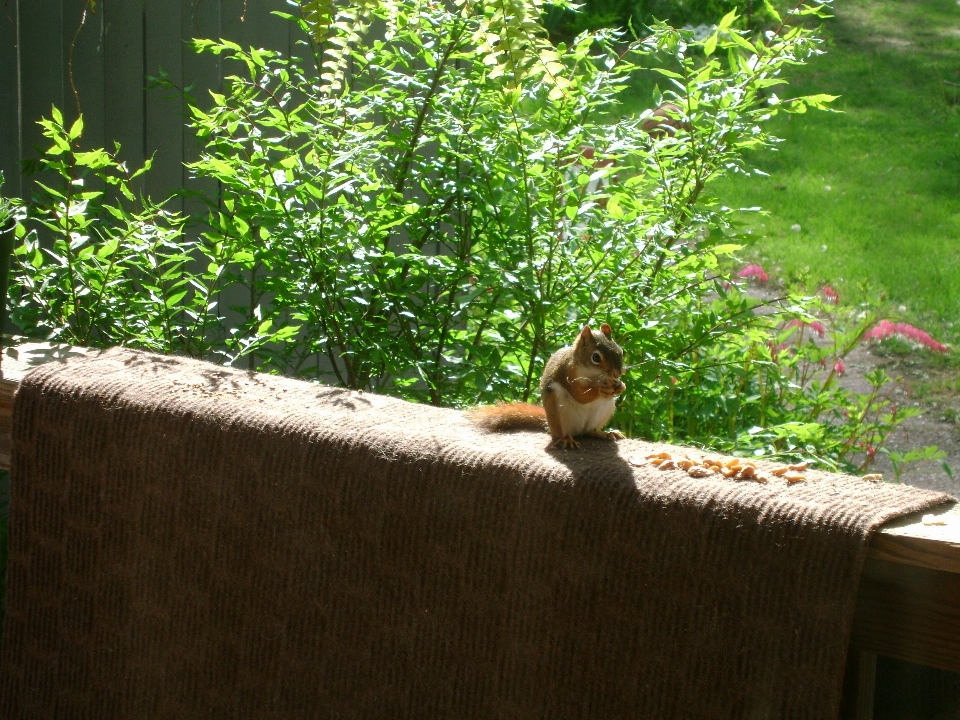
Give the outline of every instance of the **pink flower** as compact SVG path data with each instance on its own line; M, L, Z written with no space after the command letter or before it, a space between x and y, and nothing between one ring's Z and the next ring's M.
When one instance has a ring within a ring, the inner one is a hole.
M822 322L818 321L813 321L808 323L799 319L793 319L787 323L785 327L808 327L820 337L824 336L826 329Z
M939 352L948 352L947 346L935 340L925 331L907 323L883 320L864 334L865 339L874 339L879 340L896 335L905 337L932 350Z
M833 288L828 285L825 285L822 290L825 297L826 301L832 304L838 304L839 298L838 294Z
M737 277L742 278L755 278L759 284L765 284L768 280L768 276L761 265L755 264L751 264L746 266L738 272Z
M843 358L840 358L834 366L834 371L839 375L843 375L845 372L845 364Z

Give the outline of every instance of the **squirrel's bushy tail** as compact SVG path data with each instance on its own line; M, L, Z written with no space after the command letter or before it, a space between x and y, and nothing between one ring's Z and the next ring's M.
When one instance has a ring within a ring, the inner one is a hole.
M523 429L547 430L547 424L546 413L543 407L527 403L518 402L508 403L499 402L495 405L478 407L467 412L470 420L488 430L496 432Z

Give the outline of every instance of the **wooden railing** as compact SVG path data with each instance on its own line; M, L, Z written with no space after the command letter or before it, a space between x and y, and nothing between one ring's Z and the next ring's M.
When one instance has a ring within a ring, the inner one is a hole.
M877 654L960 673L960 505L952 505L927 513L919 513L887 524L872 539L858 594L851 644L845 703L847 717L865 720L872 718ZM93 352L85 349L46 343L25 343L4 349L0 363L0 469L10 469L12 401L24 374L35 366ZM15 503L15 477L13 492Z

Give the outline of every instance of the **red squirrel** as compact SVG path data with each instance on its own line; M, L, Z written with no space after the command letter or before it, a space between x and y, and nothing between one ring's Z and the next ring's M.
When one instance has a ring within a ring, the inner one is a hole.
M602 431L614 413L616 398L627 386L620 380L623 370L623 350L612 338L610 325L603 323L597 332L586 326L580 331L573 345L556 351L547 362L540 384L543 406L521 403L505 403L477 408L469 413L472 420L490 431L501 431L519 429L547 429L553 439L551 445L564 448L579 447L575 437L584 436L615 440L623 439L623 435L616 431Z

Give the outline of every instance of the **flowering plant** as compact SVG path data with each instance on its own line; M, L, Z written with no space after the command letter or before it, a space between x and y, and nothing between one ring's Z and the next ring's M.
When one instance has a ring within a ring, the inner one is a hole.
M868 392L853 392L839 381L847 372L847 357L857 347L891 327L882 302L876 300L865 307L849 308L838 305L836 291L811 298L794 298L792 303L758 316L751 332L731 335L724 344L712 345L708 360L701 365L710 371L684 377L657 396L649 414L663 423L644 434L685 442L702 442L699 438L712 437L711 445L739 454L816 462L829 468L863 472L873 464L879 452L892 458L897 479L906 464L943 457L935 446L899 454L887 446L892 431L919 411L896 403L896 394L901 384L880 368L867 373ZM724 428L723 423L735 415L738 421ZM914 338L930 337L915 328Z
M937 341L925 331L905 322L895 322L884 319L865 333L864 338L869 339L882 340L886 338L897 336L903 337L919 345L940 353L945 353L949 351L947 346Z

